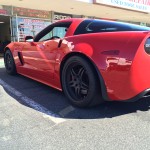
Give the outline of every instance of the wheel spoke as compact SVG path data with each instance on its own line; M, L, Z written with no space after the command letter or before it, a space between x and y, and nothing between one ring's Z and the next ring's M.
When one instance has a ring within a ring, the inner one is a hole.
M88 93L89 86L85 83L83 81L81 84L81 92L83 95L87 95Z
M70 72L70 79L69 83L70 87L75 87L76 83L76 79L77 77L75 72L73 68L72 68Z
M75 88L75 93L78 98L80 95L80 88L81 87L77 86Z
M70 78L71 76L69 83L70 87L74 89L71 90L73 90L75 95L76 95L77 98L82 99L87 95L89 87L87 82L81 80L85 80L86 74L85 75L85 70L83 66L78 65L76 66L75 67L71 69L70 74L71 75Z
M72 64L71 64L69 69L67 73L68 73L67 79L68 81L68 86L70 93L75 100L76 98L76 101L83 101L88 94L89 88L89 78L85 68L83 65L77 62Z
M73 68L72 68L70 72L72 78L76 77L77 74L75 72Z
M78 76L80 76L80 78L82 78L83 74L85 71L86 70L82 67L79 69Z
M75 87L75 82L72 80L70 81L69 82L70 87Z
M81 86L82 89L87 90L89 89L89 86L85 83L82 81Z

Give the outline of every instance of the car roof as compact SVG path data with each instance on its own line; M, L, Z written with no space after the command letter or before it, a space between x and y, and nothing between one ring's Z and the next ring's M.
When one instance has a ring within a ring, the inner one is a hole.
M67 22L78 21L82 21L88 18L70 18L68 19L63 19L56 21L56 23L59 22Z

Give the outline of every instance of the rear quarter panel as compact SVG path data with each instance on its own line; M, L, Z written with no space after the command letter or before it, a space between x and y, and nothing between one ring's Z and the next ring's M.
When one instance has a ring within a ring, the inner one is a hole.
M59 58L60 62L64 59L67 54L71 53L75 53L75 52L84 54L86 56L96 65L101 74L108 94L108 98L111 100L124 100L129 99L136 95L137 94L134 90L132 84L131 86L130 74L131 66L135 55L144 37L146 36L147 32L137 32L132 31L128 32L114 32L100 33L88 34L72 36L65 38L62 42L61 46L58 51L59 51L59 56L56 56ZM59 79L57 76L59 73L60 69L59 60L57 66L56 64L56 78Z

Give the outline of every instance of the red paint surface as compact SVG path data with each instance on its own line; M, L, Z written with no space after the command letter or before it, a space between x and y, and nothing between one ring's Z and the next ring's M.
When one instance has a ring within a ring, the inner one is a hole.
M24 42L16 43L12 43L7 47L12 51L15 61L18 73L22 74L31 78L37 80L53 87L61 90L61 85L60 66L65 56L71 53L81 53L90 59L97 67L104 81L109 99L114 100L126 100L131 98L150 87L150 71L149 67L150 63L150 55L146 54L144 48L144 43L147 37L149 37L148 32L143 32L139 31L137 32L133 31L125 32L110 32L102 33L88 34L73 36L75 30L82 20L80 19L70 19L62 21L72 21L72 23L66 34L66 35L62 41L61 47L58 48L58 44L60 39L51 40L43 42L32 43ZM23 59L24 65L21 65L17 53L21 52Z

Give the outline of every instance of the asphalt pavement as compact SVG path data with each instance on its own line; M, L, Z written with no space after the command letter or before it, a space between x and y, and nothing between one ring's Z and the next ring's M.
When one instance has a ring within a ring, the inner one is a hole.
M150 150L150 143L150 98L144 98L137 102L131 103L108 102L92 108L85 109L77 108L71 105L63 93L59 91L20 75L12 76L8 75L5 71L3 60L3 58L0 58L0 150L72 150L146 150Z

